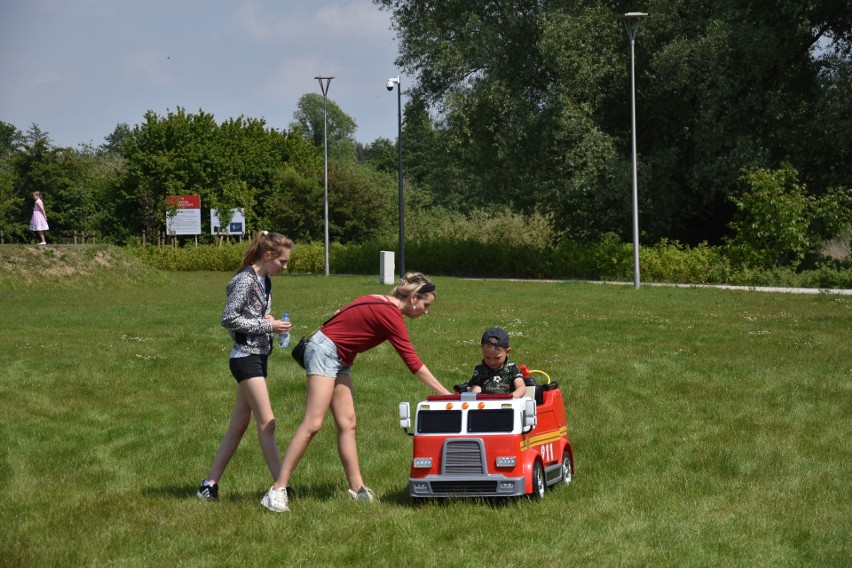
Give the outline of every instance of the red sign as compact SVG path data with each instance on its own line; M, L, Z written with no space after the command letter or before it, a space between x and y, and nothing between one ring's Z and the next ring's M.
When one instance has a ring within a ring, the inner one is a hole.
M201 234L201 206L200 195L185 195L181 196L168 196L166 199L167 203L166 220L166 230L168 234L175 235L196 235Z
M168 196L166 199L167 204L178 209L201 209L201 204L200 195L185 195L181 196Z

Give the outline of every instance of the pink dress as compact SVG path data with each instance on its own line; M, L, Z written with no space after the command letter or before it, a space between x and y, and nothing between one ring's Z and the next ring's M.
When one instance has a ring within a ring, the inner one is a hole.
M43 231L50 230L45 216L41 208L43 207L41 199L37 199L36 202L31 219L30 226L30 231Z

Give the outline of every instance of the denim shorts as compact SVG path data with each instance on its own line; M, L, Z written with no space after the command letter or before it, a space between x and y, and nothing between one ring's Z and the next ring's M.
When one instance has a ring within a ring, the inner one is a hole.
M305 352L305 369L307 375L318 375L335 378L340 374L345 375L350 375L351 367L342 363L335 344L319 330L311 338L306 347Z

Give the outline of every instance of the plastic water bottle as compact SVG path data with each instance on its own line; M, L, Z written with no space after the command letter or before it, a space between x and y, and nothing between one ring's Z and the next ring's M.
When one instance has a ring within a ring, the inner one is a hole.
M290 342L290 332L288 331L278 335L278 346L285 349L289 348ZM284 321L289 321L289 315L286 311L281 318Z

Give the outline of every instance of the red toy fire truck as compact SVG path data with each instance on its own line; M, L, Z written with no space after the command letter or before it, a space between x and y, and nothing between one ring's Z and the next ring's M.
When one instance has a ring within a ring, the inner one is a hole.
M410 432L412 418L408 401L399 404L400 425L413 439L413 457L410 470L409 491L413 498L532 496L539 498L544 496L546 487L559 483L570 484L574 471L573 454L567 431L566 414L562 394L556 382L542 371L528 371L521 365L528 385L526 397L514 399L510 394L488 394L464 392L448 395L434 395L417 404L414 433ZM548 381L539 385L529 375L540 372Z

